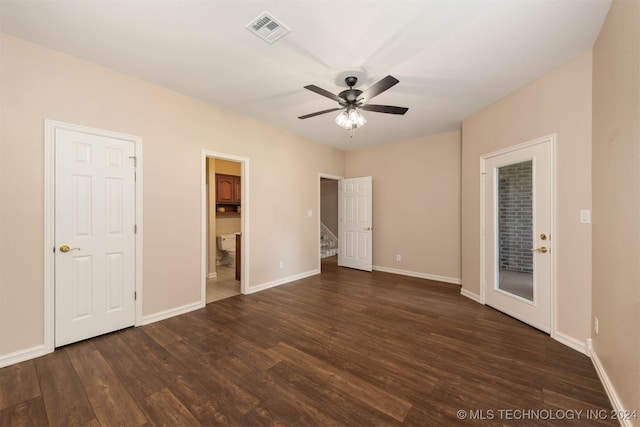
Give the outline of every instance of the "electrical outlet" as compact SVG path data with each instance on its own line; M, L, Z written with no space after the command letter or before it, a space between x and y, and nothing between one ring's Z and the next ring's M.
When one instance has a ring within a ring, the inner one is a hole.
M594 330L595 334L598 334L599 332L599 319L596 317L594 317Z
M396 260L397 262L401 262L401 255L397 254L399 255L396 255Z
M280 261L279 266L280 269L283 269L284 267L284 261Z

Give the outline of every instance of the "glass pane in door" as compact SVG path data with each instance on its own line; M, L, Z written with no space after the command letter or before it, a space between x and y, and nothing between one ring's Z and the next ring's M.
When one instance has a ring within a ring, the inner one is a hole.
M498 236L499 244L498 271L496 287L501 290L533 302L533 254L531 250L533 246L533 187L532 174L533 162L529 161L498 167Z

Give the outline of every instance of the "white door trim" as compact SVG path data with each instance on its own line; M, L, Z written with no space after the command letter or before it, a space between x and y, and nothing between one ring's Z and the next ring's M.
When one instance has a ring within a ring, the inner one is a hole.
M135 236L135 288L137 297L135 307L135 325L139 325L142 320L142 262L143 220L142 209L143 205L142 164L142 138L137 136L45 119L44 124L44 350L46 354L54 351L55 325L55 255L53 251L55 244L55 135L56 129L62 129L134 142L136 159L136 179L135 186L136 200L135 204L137 232Z
M217 152L203 149L201 155L201 303L203 307L206 305L206 281L208 273L207 269L208 239L208 228L207 213L209 208L207 205L207 158L213 158L241 163L241 204L242 208L241 223L241 293L247 295L250 281L250 238L249 234L250 204L249 184L250 180L250 171L249 158L230 154Z
M501 149L480 156L480 267L480 303L485 305L485 262L486 258L485 249L485 234L484 230L485 218L485 163L487 159L519 150L543 143L550 143L550 176L551 198L550 202L551 216L551 223L550 232L553 237L555 248L559 247L556 229L556 193L556 164L555 160L556 152L556 134L552 134L538 138L519 144ZM556 298L557 294L556 285L557 280L556 273L556 260L557 250L552 250L549 254L551 258L551 279L550 336L558 340L556 328L557 311Z
M321 182L322 178L331 179L338 181L344 179L342 176L333 175L320 172L318 175L317 184L318 182L317 191L317 234L318 250L316 258L317 260L317 265L316 269L319 273L321 270L320 245L321 237ZM338 215L338 212L335 213Z

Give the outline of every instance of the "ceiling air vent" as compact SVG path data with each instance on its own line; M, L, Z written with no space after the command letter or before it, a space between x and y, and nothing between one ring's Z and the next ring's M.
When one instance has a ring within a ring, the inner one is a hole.
M268 12L264 12L249 23L246 27L247 29L267 42L271 44L291 31L290 29L280 22L270 14Z

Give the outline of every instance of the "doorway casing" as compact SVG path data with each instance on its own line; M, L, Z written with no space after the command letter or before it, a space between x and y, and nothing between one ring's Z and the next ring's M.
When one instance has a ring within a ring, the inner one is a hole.
M203 308L206 304L206 289L208 254L208 214L210 207L207 202L208 201L207 188L207 160L208 158L230 161L240 163L241 167L241 204L242 208L241 223L241 257L242 261L241 266L241 293L246 295L249 284L250 259L249 216L250 211L249 200L249 159L245 157L224 153L216 152L208 150L202 150L201 161L201 301Z

